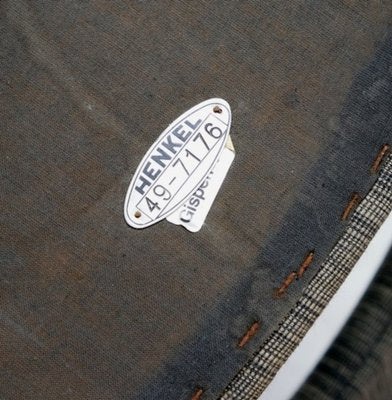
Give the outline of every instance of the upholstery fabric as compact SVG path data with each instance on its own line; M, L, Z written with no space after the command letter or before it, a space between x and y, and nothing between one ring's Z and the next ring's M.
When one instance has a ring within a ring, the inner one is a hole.
M158 1L48 0L4 0L0 2L0 119L1 145L0 392L1 399L67 399L188 400L195 396L203 400L217 399L236 374L269 337L294 306L350 222L341 215L354 211L353 192L363 199L378 178L371 168L383 146L391 142L392 64L391 2L318 0L269 1L167 0ZM237 152L235 160L203 228L196 235L164 221L145 230L132 230L123 219L123 203L129 182L141 158L160 133L185 110L210 97L222 97L231 104L233 120L231 135ZM303 271L289 286L287 279L293 271ZM313 252L305 268L303 261Z
M379 179L354 213L346 230L325 261L316 275L306 288L291 312L282 322L279 327L267 340L249 363L244 367L230 384L221 399L226 400L231 399L246 400L257 399L276 373L296 347L345 279L367 246L370 240L392 209L392 156L390 156ZM385 320L389 322L391 304L388 295L390 291L386 293L387 302L379 305L381 309L385 306L386 310L380 323ZM313 393L309 398L328 398L339 399L334 395L323 394L323 388L319 387L317 395ZM336 375L336 385L341 386L350 381L346 379L341 381ZM386 337L382 348L387 348L390 338ZM376 328L372 325L368 325L369 331ZM360 345L358 348L352 347L353 352L361 349ZM350 369L352 375L356 373L357 369ZM306 392L312 393L309 387ZM362 346L370 346L364 342ZM350 383L355 386L354 380ZM383 324L387 330L388 325ZM365 341L363 335L361 340Z

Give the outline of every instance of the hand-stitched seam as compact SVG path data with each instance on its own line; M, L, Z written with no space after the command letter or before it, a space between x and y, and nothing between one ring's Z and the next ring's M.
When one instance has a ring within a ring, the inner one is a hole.
M385 156L389 153L390 149L390 145L388 144L384 144L380 149L380 150L373 162L371 167L370 170L373 173L377 173L382 163L385 158Z
M285 293L289 286L297 279L297 280L301 278L312 263L315 255L315 250L310 250L306 255L304 258L297 271L294 271L289 274L286 278L283 283L279 288L275 289L275 296L278 298L282 297Z
M191 400L200 400L202 395L204 392L205 391L201 388L197 388L192 397Z
M346 221L349 217L352 212L360 202L360 197L358 193L357 192L353 192L351 196L349 201L343 212L341 216L341 220L344 221Z
M310 283L305 289L295 306L281 321L276 329L265 341L259 349L234 377L218 399L225 400L244 394L244 399L258 397L267 386L304 336L315 320L321 313L348 275L376 232L390 212L392 203L391 179L392 167L392 154L386 159L385 167L380 168L381 174L377 181L371 188L362 202L352 215L350 224L345 230ZM347 258L347 252L352 253ZM308 310L312 310L311 315Z
M284 295L289 286L293 283L295 279L300 279L309 267L313 261L315 252L314 250L310 250L307 255L297 271L291 272L287 277L283 283L279 288L275 289L275 297L280 298ZM341 220L344 221L348 220L351 214L360 202L361 198L357 192L353 192L348 203L343 211L341 216ZM378 172L381 164L390 150L390 144L385 144L381 146L381 147L373 162L370 170L374 173Z
M294 281L297 277L297 272L293 271L287 276L283 283L279 288L275 289L275 294L277 298L278 298L282 297L285 293L287 289Z
M257 321L255 321L249 328L242 338L240 340L238 344L238 347L242 349L251 339L257 332L258 331L260 327L260 323Z
M315 250L310 250L304 259L297 272L297 279L301 278L306 271L310 266L313 261L315 253Z
M275 295L278 299L283 296L290 285L296 280L300 279L311 265L314 259L315 254L315 250L310 250L307 254L297 270L290 273L279 288L275 289ZM374 160L370 169L373 174L379 172L381 164L390 150L390 144L384 144L381 148ZM349 219L350 215L360 202L361 198L357 192L353 192L348 203L343 211L341 218L342 221ZM256 320L250 327L238 343L238 346L241 350L255 335L260 327L260 323ZM201 400L204 390L198 387L190 400Z

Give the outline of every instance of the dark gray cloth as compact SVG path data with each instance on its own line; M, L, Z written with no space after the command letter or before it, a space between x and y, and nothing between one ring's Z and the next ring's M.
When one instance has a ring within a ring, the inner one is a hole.
M281 319L275 331L271 334L245 366L238 373L226 388L219 400L258 400L260 395L292 353L335 294L355 265L378 229L392 211L392 155L390 155L384 163L378 179L361 203L354 211L344 232L301 295L289 313ZM383 319L389 317L384 315Z
M381 145L391 140L391 37L386 34L392 11L392 3L324 1L149 1L12 1L0 2L0 89L1 175L0 362L0 397L6 399L190 399L198 386L204 389L202 400L216 398L250 356L276 328L277 323L291 309L346 225L339 219L353 191L364 196L376 179L368 170ZM127 226L123 217L123 200L130 180L142 156L163 129L184 111L209 97L222 97L232 105L232 135L237 156L202 230L195 235L165 221L140 232ZM293 283L282 298L277 299L273 292L300 263L309 250L315 249L315 259L301 279ZM261 327L245 347L239 349L238 342L256 319Z

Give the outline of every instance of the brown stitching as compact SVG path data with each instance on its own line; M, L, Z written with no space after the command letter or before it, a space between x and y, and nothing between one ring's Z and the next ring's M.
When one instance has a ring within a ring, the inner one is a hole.
M296 278L297 276L297 272L294 271L289 274L283 283L281 287L276 290L276 295L277 297L281 297L285 292L287 289Z
M381 148L374 161L370 169L372 173L377 173L382 162L385 156L389 151L390 149L390 145L388 144L384 144Z
M306 271L309 267L313 261L315 252L314 250L310 251L309 252L303 261L299 268L297 272L297 279L301 278Z
M286 291L288 287L292 284L295 279L300 279L312 263L315 255L315 250L310 250L301 264L297 272L293 271L287 277L280 288L276 289L276 296L281 297ZM383 160L390 149L390 144L384 144L377 155L370 169L372 173L377 173ZM349 201L341 216L341 220L345 221L353 210L358 204L360 200L360 195L355 191L351 196ZM255 334L256 334L260 327L259 322L255 321L238 343L238 348L243 348ZM200 400L204 389L198 388L190 400Z
M350 214L353 210L358 204L360 200L360 197L358 193L354 192L351 196L349 201L341 216L341 220L343 221L347 220Z
M243 348L249 341L257 332L259 330L260 326L259 322L255 321L248 330L239 342L238 345L239 348Z
M204 392L203 389L199 388L198 388L193 395L191 400L200 400L203 393Z

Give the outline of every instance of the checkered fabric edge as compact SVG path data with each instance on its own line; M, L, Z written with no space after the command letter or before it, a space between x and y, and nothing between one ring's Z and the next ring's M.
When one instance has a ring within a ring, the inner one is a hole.
M260 396L280 368L295 349L341 285L356 263L381 225L392 209L392 154L386 160L377 180L367 195L354 212L345 231L315 276L304 290L295 306L279 325L278 329L273 332L251 359L238 373L224 391L219 400L255 400Z

